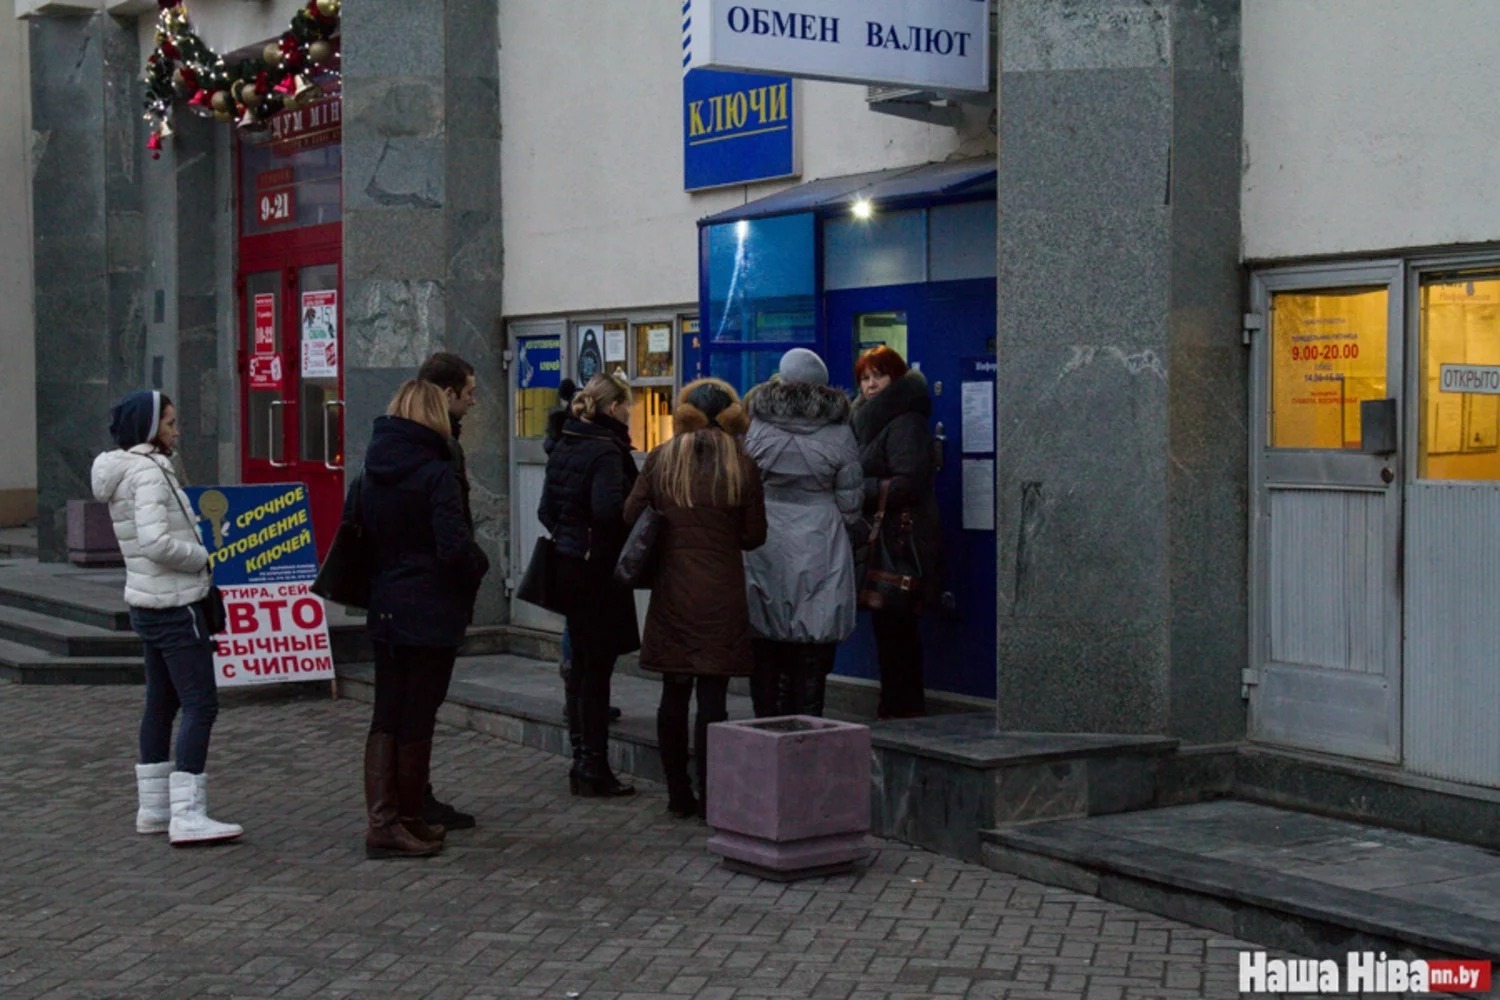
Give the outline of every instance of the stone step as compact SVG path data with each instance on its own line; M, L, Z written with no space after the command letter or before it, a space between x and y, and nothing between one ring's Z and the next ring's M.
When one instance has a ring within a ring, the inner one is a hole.
M5 567L15 572L0 574L0 606L16 608L102 629L123 632L130 632L129 616L122 599L123 572L102 571L107 580L97 578L101 572L36 571L37 563L27 567Z
M1070 820L985 832L982 861L991 868L1145 910L1315 959L1334 959L1343 972L1348 952L1385 951L1392 959L1500 958L1500 860L1485 848L1252 803L1226 800L1119 815Z
M872 736L872 833L966 860L981 860L981 833L1002 824L1105 813L1151 805L1157 792L1158 762L1173 751L1177 741L1162 738L998 733L990 713L961 713L894 722L876 722L829 708L828 717L870 725ZM554 754L570 753L561 682L556 663L512 655L460 659L440 720ZM617 772L656 781L663 780L654 721L662 687L656 676L615 672L611 701L624 712L611 728L610 762ZM373 699L373 668L362 663L339 666L340 690L359 700ZM751 700L732 686L728 700L730 720L753 718Z
M57 656L28 645L0 638L0 679L18 684L99 685L144 684L144 671L141 657L69 657Z
M1163 764L1173 756L1179 741L1165 737L1011 732L998 730L993 714L972 712L881 723L872 726L872 810L878 821L871 832L975 863L982 859L982 832L995 828L1072 817L1094 816L1146 808L1158 802Z
M16 607L0 606L0 638L30 646L60 657L138 657L141 653L141 642L134 633L103 628Z

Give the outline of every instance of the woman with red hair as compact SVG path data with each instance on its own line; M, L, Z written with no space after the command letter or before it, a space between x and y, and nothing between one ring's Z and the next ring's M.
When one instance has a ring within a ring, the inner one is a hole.
M936 606L941 594L941 539L939 513L934 488L935 459L934 438L928 426L933 404L924 375L909 367L897 351L882 345L865 352L855 365L860 394L853 407L852 424L859 447L864 479L866 517L875 518L885 491L885 514L881 522L882 540L893 549L909 542L921 566L920 598L908 607L871 608L871 616L877 644L881 686L878 714L879 718L906 718L924 715L923 657L918 620L923 605Z

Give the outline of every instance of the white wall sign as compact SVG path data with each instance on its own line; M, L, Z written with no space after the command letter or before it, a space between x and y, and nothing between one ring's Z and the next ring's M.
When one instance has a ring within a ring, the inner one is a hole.
M683 18L684 70L707 68L784 74L799 77L857 83L905 85L939 90L989 92L989 5L986 0L747 0L686 0Z
M1441 392L1494 395L1500 395L1500 366L1458 365L1445 364L1441 366L1440 387Z

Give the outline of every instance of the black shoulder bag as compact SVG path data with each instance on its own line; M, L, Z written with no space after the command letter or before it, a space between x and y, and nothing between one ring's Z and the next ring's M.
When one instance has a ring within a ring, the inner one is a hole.
M341 521L330 550L310 588L311 592L329 601L360 609L367 609L369 605L374 563L373 545L362 521L360 502L362 487L362 475L351 484L346 505L353 513L353 519Z
M665 522L660 512L653 506L648 506L637 519L628 536L614 571L614 577L617 582L635 589L651 589L656 573L661 537Z

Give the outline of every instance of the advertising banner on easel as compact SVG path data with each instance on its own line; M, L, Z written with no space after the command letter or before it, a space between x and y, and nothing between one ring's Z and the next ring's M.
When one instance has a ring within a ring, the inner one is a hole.
M228 622L226 633L216 636L215 668L218 686L227 687L314 680L333 680L334 672L325 605L309 589L318 572L317 550L313 540L311 512L306 485L288 484L191 488L186 490L199 520L199 528L209 553L215 583L223 590Z

